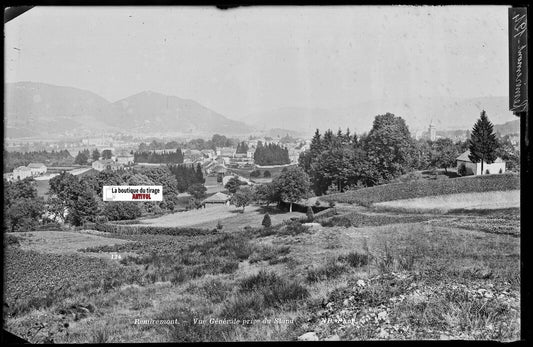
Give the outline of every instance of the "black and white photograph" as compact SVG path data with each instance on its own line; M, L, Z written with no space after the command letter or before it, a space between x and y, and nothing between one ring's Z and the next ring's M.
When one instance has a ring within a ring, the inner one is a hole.
M4 8L3 231L3 339L34 344L222 342L261 341L477 340L509 342L522 340L521 310L521 170L528 175L524 153L528 153L528 7L505 5L401 5L251 6L70 6L25 6Z

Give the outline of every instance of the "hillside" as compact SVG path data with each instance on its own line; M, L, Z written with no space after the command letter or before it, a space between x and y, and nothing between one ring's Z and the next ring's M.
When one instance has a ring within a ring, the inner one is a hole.
M39 136L53 134L61 134L74 129L101 129L108 126L108 121L113 115L113 109L108 101L94 93L76 88L56 86L42 83L26 82L5 84L5 107L6 137Z
M91 132L101 132L102 130L141 131L146 134L152 133L193 133L197 135L219 133L230 135L250 133L254 129L241 122L231 120L220 114L205 107L194 101L152 92L143 92L112 103L92 92L70 87L61 87L43 83L27 82L5 83L6 96L5 105L6 137L18 138L23 137L42 137L64 135L68 133L85 136Z
M239 134L248 133L254 129L240 122L231 120L218 113L207 108L192 100L184 99L174 96L170 96L150 91L146 91L120 100L113 103L117 122L120 123L127 120L132 128L141 128L147 131L159 132L164 129L182 133L211 133L232 134Z
M503 124L495 124L494 127L494 131L499 133L503 136L513 134L519 134L520 132L520 119L517 119L510 121Z

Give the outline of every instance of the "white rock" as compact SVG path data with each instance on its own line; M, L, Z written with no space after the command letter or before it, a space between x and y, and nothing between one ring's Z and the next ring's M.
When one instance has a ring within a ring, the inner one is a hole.
M301 341L317 341L319 340L318 337L315 332L308 332L298 337L298 340Z
M324 339L326 341L340 341L340 337L336 334L331 336L330 336Z
M387 316L388 315L386 311L381 311L383 312L379 312L378 315L378 319L385 320Z
M357 281L356 284L358 286L363 287L367 284L362 280L361 279Z
M385 339L389 338L390 334L387 331L382 328L381 329L378 335L379 338Z

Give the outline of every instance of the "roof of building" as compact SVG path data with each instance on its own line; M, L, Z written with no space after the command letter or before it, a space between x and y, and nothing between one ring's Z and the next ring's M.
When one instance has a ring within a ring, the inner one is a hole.
M473 162L469 159L470 151L470 150L467 150L455 159L458 161ZM499 157L498 156L494 162L495 163L500 163L504 161Z
M227 202L230 198L230 196L226 194L219 192L217 192L217 193L203 200L202 203L209 202Z
M219 164L218 164L214 166L211 170L215 172L225 172L227 171L226 167L223 166Z
M20 166L16 168L12 171L31 171L31 168L24 166Z
M28 164L28 167L31 168L39 168L46 167L45 164L41 163L32 163Z

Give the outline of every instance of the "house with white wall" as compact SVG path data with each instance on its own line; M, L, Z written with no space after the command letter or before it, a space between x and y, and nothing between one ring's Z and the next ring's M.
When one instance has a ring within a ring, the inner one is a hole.
M456 158L457 162L457 171L460 172L460 166L464 165L466 169L466 175L496 174L500 174L505 173L506 167L506 163L499 157L492 163L489 164L483 161L483 173L482 170L482 166L481 161L477 163L473 163L469 158L470 153L469 149Z

